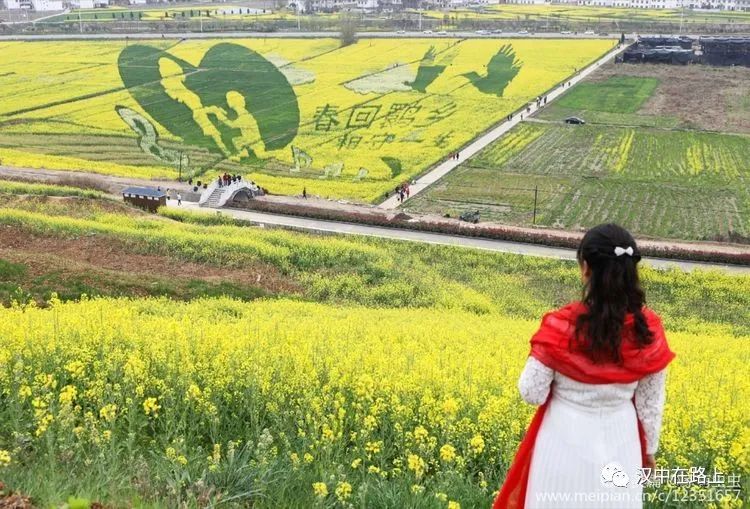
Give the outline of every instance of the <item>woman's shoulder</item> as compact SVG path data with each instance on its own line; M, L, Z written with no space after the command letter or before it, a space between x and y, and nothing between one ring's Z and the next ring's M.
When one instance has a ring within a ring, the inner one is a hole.
M586 305L580 301L573 301L563 306L549 312L544 316L552 316L558 319L573 321L582 313L586 311Z
M573 326L574 328L579 315L586 310L585 305L577 301L571 302L561 307L549 311L544 314L541 321L541 330L553 331L554 330L568 334Z
M643 316L646 320L646 322L650 328L657 327L662 327L662 321L660 315L656 312L647 306L643 306L642 311Z
M556 309L550 311L544 315L543 321L559 322L561 321L575 324L579 316L585 313L588 309L585 303L578 301L572 301L565 305ZM662 328L662 319L656 311L644 305L641 311L647 323L650 328L658 327ZM627 313L625 320L626 325L633 322L633 313Z

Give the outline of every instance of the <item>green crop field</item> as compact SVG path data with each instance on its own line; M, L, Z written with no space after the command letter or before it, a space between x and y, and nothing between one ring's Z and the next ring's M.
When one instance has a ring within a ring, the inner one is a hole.
M585 82L572 90L538 117L522 124L440 181L425 193L407 202L403 207L408 210L454 215L466 210L480 210L483 219L523 225L532 224L574 229L588 227L603 221L618 221L642 235L699 240L742 240L750 237L750 193L747 186L750 175L750 136L742 132L717 132L695 128L676 109L673 116L652 114L650 110L663 81L655 77L627 75L631 65L613 70L622 74ZM589 122L585 126L566 125L560 120L570 115L581 116Z
M569 93L562 97L558 103L559 106L572 109L619 113L633 113L639 110L643 104L652 94L659 83L657 79L626 76L614 76L603 82L595 83L588 82L579 84Z

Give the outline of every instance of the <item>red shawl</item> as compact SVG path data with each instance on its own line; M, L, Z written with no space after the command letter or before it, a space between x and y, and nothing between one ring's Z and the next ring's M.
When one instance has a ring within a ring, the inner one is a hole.
M631 313L626 316L621 347L622 363L595 363L578 349L570 348L570 343L574 336L576 320L580 314L586 311L586 306L578 301L544 316L539 330L531 339L531 355L548 367L579 382L595 384L620 383L631 383L665 368L675 356L668 346L660 318L651 309L643 308L649 329L654 334L652 343L639 348L633 339L634 329L634 318ZM493 505L493 509L524 509L527 484L535 440L543 420L548 401L538 408L522 441L502 487ZM641 451L645 456L645 439L641 423L638 422Z

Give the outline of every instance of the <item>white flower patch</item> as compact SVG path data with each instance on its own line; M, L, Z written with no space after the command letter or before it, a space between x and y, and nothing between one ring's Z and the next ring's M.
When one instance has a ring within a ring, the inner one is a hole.
M269 61L278 68L292 86L313 83L315 80L315 73L303 68L297 67L293 64L279 55L275 54L263 55Z
M377 93L386 93L396 91L408 91L412 90L411 83L415 80L417 73L411 66L407 64L395 63L386 69L368 75L362 76L344 84L345 87L360 94Z

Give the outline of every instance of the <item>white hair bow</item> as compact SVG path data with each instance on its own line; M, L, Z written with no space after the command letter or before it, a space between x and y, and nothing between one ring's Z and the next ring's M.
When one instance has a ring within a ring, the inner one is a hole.
M627 248L620 247L618 245L614 250L615 255L619 257L625 254L630 255L628 256L633 256L634 251L632 246L628 246Z

